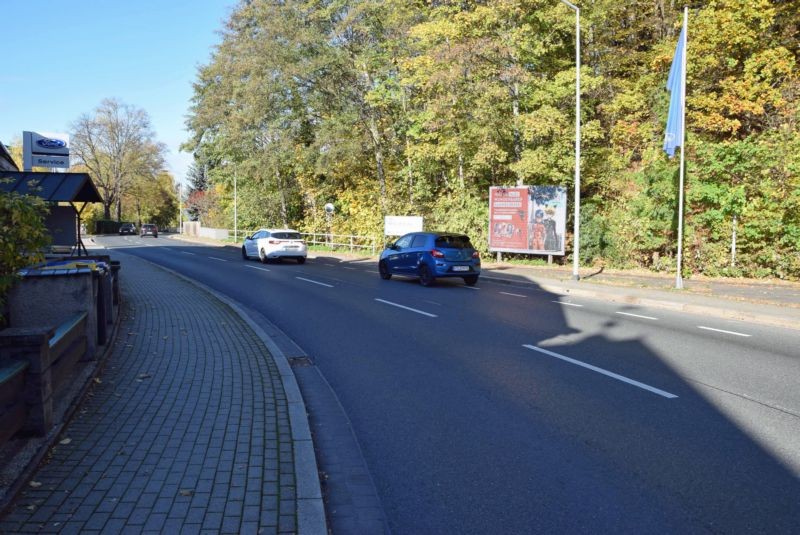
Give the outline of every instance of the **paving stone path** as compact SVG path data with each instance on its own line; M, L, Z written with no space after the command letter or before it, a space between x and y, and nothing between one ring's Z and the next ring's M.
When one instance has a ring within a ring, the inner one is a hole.
M28 485L0 521L0 533L52 532L69 533L284 533L297 531L295 470L287 401L277 368L262 342L230 308L191 284L134 257L125 254L120 277L123 300L121 324L114 347L88 396Z

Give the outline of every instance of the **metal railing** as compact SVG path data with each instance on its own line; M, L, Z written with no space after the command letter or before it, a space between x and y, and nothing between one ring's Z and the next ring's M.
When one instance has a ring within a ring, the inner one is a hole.
M329 249L333 251L339 251L346 250L350 252L364 252L368 251L373 255L377 254L379 247L382 245L379 238L371 236L346 235L321 232L300 232L308 246L319 247ZM237 242L242 241L245 237L254 233L257 229L252 230L232 229L227 229L229 234L227 242Z
M341 250L345 249L351 252L360 251L370 251L372 255L375 255L378 247L378 238L371 236L343 235L319 232L320 233L301 233L304 237L307 245L324 247L334 250Z

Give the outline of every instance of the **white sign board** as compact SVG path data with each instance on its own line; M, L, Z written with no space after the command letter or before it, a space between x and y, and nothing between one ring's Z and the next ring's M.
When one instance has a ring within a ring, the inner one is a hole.
M56 168L69 168L69 137L67 134L53 133L40 133L28 131L23 131L23 171L30 171L33 166Z
M412 232L421 232L423 229L423 218L420 216L385 216L385 225L384 236L400 236Z

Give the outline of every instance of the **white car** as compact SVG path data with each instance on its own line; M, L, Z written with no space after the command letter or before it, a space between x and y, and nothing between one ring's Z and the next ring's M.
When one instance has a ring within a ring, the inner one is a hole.
M270 259L293 258L301 265L306 261L307 253L307 247L299 232L289 229L261 229L246 237L241 249L243 259L259 258L263 264Z

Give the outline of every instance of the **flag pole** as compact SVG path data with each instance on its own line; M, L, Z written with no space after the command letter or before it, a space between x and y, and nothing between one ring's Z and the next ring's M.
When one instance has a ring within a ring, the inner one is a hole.
M681 122L682 126L680 134L680 158L679 181L678 233L677 264L676 282L675 289L683 289L682 270L682 251L684 199L684 173L685 163L684 156L685 134L685 114L686 92L686 64L688 35L688 6L684 6L683 31L683 52L681 60L681 75L682 79L681 88L681 109L682 117Z

